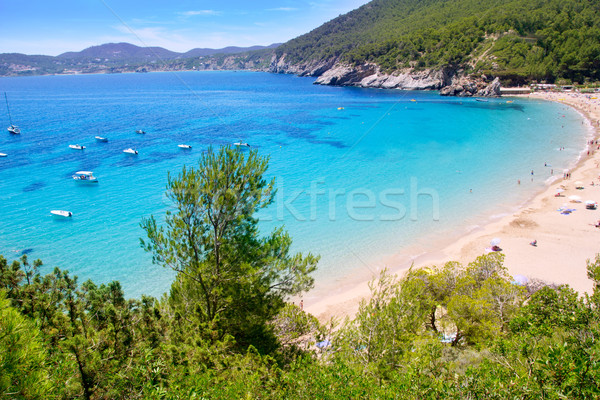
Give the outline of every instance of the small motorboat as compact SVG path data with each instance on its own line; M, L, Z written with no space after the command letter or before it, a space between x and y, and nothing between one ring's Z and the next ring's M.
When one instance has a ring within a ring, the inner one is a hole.
M137 155L138 153L138 151L134 149L130 148L123 150L123 152L128 154Z
M69 145L69 148L77 150L84 150L86 147L82 145L76 144L73 144Z
M78 171L72 176L74 180L80 182L97 183L98 181L96 177L94 176L92 171Z
M140 134L145 134L146 132L140 129L141 130L136 130L135 133Z
M64 218L68 218L73 216L72 212L64 210L51 210L50 213L54 216Z
M182 149L192 149L192 146L191 145L183 144L179 144L178 147Z
M251 146L247 143L241 141L239 142L234 143L235 146L242 146L249 147Z
M0 153L0 157L7 157L7 154L3 153Z
M479 102L488 102L488 101L487 99L479 98L474 99Z
M95 136L96 141L101 142L108 142L108 138L103 137L99 136Z

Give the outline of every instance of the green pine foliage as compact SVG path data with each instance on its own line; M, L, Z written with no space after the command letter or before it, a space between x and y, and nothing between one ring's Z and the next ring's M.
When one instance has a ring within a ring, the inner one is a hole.
M277 48L275 53L292 63L305 63L316 60L338 59L351 64L376 63L385 71L390 72L404 68L463 68L470 72L484 73L515 80L549 80L564 79L580 82L600 80L600 18L597 1L559 0L374 0L360 8L337 18Z
M253 213L272 199L272 183L262 178L268 162L255 153L246 154L227 148L205 154L197 168L188 168L169 180L169 194L176 205L161 227L153 218L143 221L149 237L145 245L159 263L179 270L170 292L159 299L143 295L140 299L127 299L118 281L98 285L90 281L81 283L67 272L57 269L43 276L39 260L31 264L26 256L10 262L0 255L0 398L23 399L51 398L66 399L427 399L595 399L600 397L600 255L587 263L588 275L594 284L594 293L581 296L568 286L516 285L503 265L503 255L496 253L485 255L466 266L454 262L423 269L411 269L401 279L386 272L371 284L372 296L362 302L354 319L338 324L333 321L325 326L288 300L311 285L310 273L317 258L288 254L290 239L279 229L264 237L257 234Z

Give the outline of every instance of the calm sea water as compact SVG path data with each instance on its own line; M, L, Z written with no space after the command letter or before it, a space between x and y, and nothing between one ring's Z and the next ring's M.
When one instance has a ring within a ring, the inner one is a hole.
M1 110L0 152L9 154L0 160L0 253L11 260L23 254L45 261L44 273L57 266L96 282L121 281L128 296L159 295L168 289L174 274L151 263L151 256L140 248L139 239L145 235L139 225L141 218L152 214L160 218L170 206L164 195L167 173L177 173L183 165L195 165L203 149L244 140L270 158L269 175L277 178L278 194L274 205L261 213L261 229L267 231L283 224L294 239L294 250L322 255L317 281L332 282L356 271L378 269L388 255L415 252L415 244L432 243L486 221L491 215L509 212L574 163L585 144L588 128L579 114L561 105L539 101L496 99L481 103L473 99L443 98L436 93L317 86L308 78L248 72L190 72L139 74L0 78L0 91L8 93L13 121L21 127L21 136L12 136L7 133L8 118L4 104ZM80 185L70 177L77 170L92 170L100 181L98 185ZM75 216L61 221L50 215L52 209L70 210ZM121 151L131 146L140 153L133 157ZM109 143L95 143L94 135L109 137ZM69 144L87 145L84 151L71 150ZM180 142L194 146L190 151L176 147ZM136 129L146 130L146 135L135 134Z

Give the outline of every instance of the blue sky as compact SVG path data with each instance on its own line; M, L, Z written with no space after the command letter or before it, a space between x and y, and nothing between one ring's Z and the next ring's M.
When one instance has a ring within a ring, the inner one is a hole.
M369 0L318 0L314 1L296 0L232 0L212 1L170 0L0 0L0 13L2 20L0 27L0 53L15 52L30 54L56 55L68 51L78 51L90 46L111 42L127 42L141 46L161 46L170 50L182 52L195 48L218 48L233 46L267 45L288 40L307 32L336 17L366 4Z

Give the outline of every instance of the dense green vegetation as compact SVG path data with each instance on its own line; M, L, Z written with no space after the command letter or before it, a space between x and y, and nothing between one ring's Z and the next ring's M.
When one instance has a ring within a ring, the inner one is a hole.
M389 72L402 68L464 68L470 72L484 73L516 80L544 80L553 81L560 78L581 82L600 79L600 18L598 1L559 0L375 0L358 9L334 19L309 33L292 40L276 49L278 56L286 54L288 62L299 63L333 58L353 64L368 62L376 63Z
M304 65L339 62L355 65L367 62L378 64L383 71L388 73L407 68L462 70L468 74L498 76L508 83L522 83L527 81L568 82L584 84L600 81L600 2L592 0L374 0L276 48L232 54L213 54L201 57L192 57L186 53L176 58L169 56L148 58L147 49L139 49L125 59L111 59L98 55L78 56L73 58L0 54L0 75L23 75L57 73L76 71L87 73L173 70L238 69L272 70L271 62L273 51L279 60L284 56L288 65L299 67L290 70L298 71ZM162 54L168 51L160 49Z
M11 262L0 256L0 398L170 399L369 399L373 398L592 399L600 395L600 256L588 264L588 276L596 284L593 295L580 296L567 286L552 287L536 282L525 287L514 284L503 266L503 256L496 253L480 257L466 267L452 262L442 266L410 271L401 279L386 273L371 284L372 297L362 302L355 319L322 324L286 299L310 288L317 257L288 254L291 240L281 229L261 238L253 214L273 200L273 183L264 180L267 159L227 148L205 154L196 168L187 168L175 177L169 177L167 196L174 202L162 225L153 217L141 222L148 235L142 245L154 255L154 261L178 272L169 293L160 298L127 299L118 281L100 285L87 281L81 284L67 272L57 269L46 275L40 275L41 262L30 263L26 256Z

